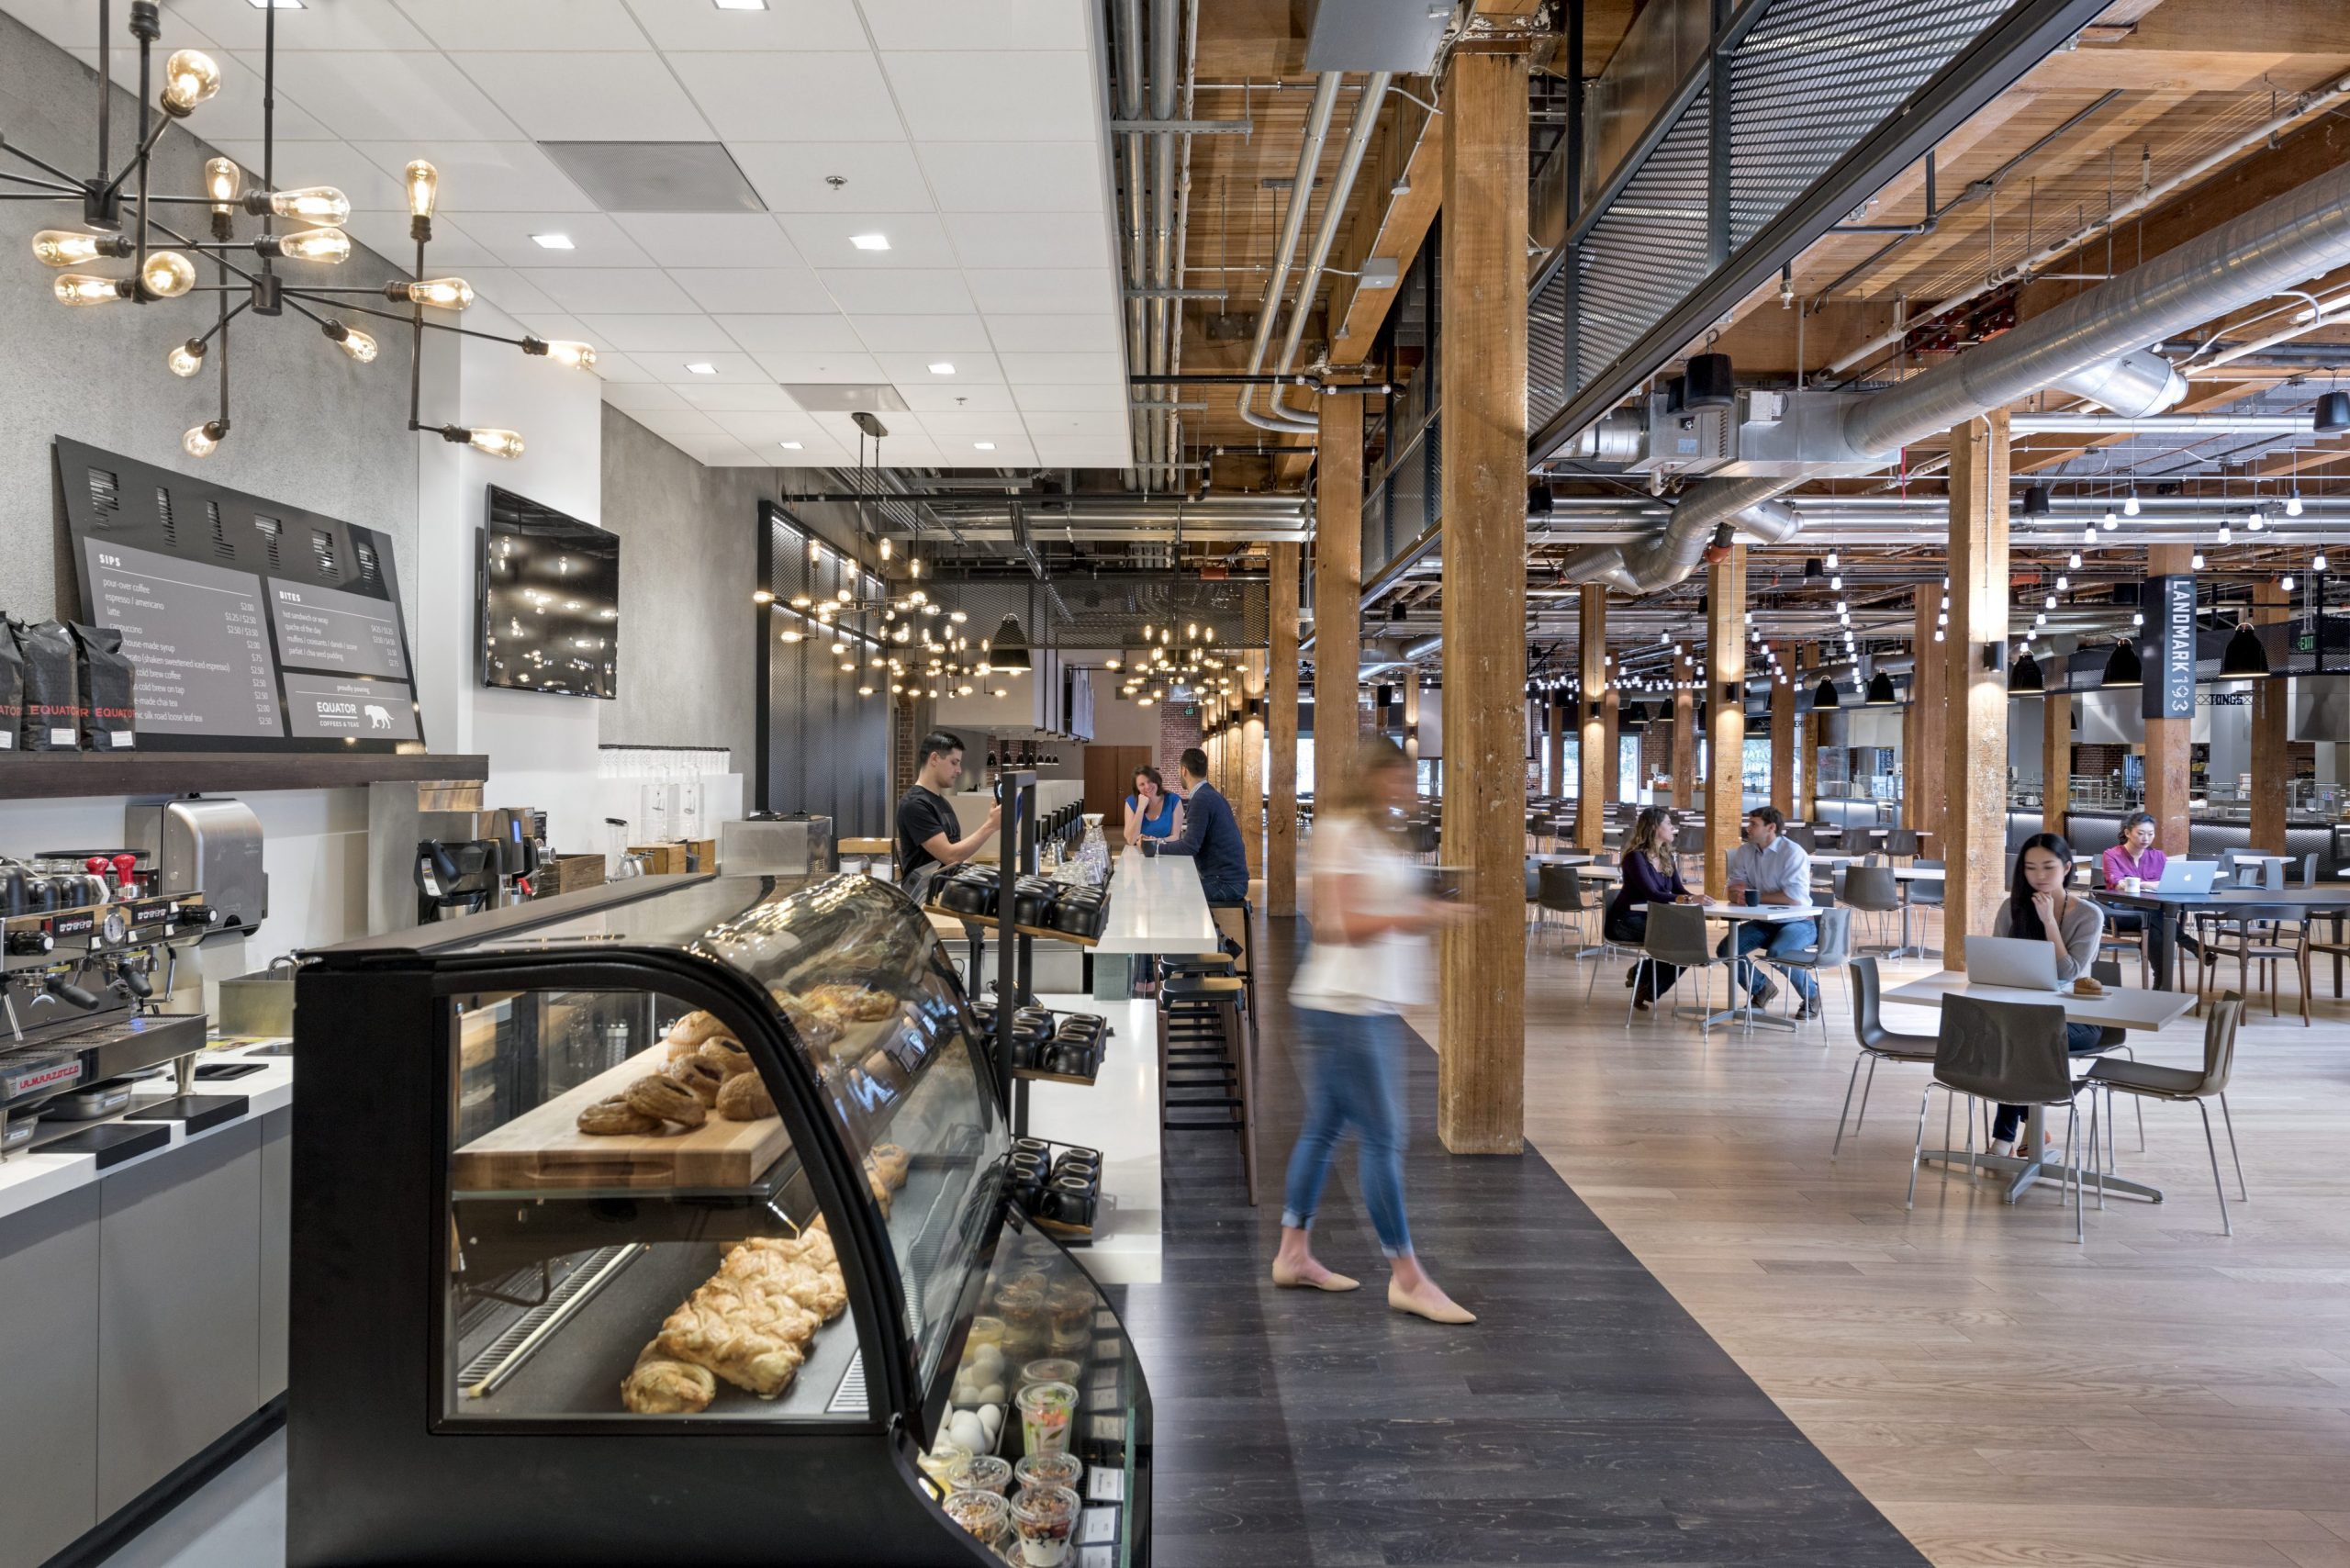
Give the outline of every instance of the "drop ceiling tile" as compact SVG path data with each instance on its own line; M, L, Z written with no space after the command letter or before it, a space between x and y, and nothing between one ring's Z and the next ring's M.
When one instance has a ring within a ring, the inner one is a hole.
M984 318L990 336L999 353L1124 353L1122 321L1113 315L1021 315L995 314Z
M1109 210L1109 197L1098 141L1091 140L1034 142L975 141L924 141L914 150L935 192L938 208L945 212L1102 212Z
M876 354L885 376L901 388L909 385L967 386L1003 382L1005 378L993 354L981 352L946 354L893 353ZM951 364L954 367L952 375L934 375L929 366L938 364Z
M1009 387L999 383L957 387L950 385L926 386L900 385L898 391L914 413L957 411L999 413L1015 411L1017 407Z
M396 0L397 7L443 49L472 50L565 51L646 50L647 37L621 0ZM281 47L286 39L285 24L281 22Z
M724 214L621 214L614 219L658 265L684 268L722 268L789 267L803 263L774 218L762 213Z
M872 316L859 318L852 324L866 348L878 353L925 353L934 358L951 358L956 352L986 353L992 348L983 318L971 314Z
M1015 385L1012 387L1015 401L1024 413L1085 412L1122 409L1126 403L1125 389L1118 385Z
M802 442L802 451L820 444L828 447L836 443L812 415L795 411L746 410L712 410L714 421L734 438L755 450L778 451L776 463L806 461L802 456L782 457L778 443L788 440Z
M817 351L811 353L763 353L754 356L762 369L774 381L785 383L878 383L886 380L873 358L859 353Z
M627 415L691 457L709 465L744 465L753 461L745 448L711 421L711 417L697 412L680 413L644 412Z
M344 227L352 238L405 274L415 266L415 245L409 232L408 215L404 212L355 212ZM443 218L436 222L433 239L427 250L426 265L432 274L439 274L497 264L492 253L453 222Z
M98 27L96 8L86 0L8 0L6 12L62 48L78 52L87 48L94 56ZM192 17L179 17L180 6L174 6L163 18L163 35L159 46L167 51L182 48L220 49L220 40L201 30ZM118 31L115 57L118 62L126 51L121 46L125 37ZM125 18L117 15L113 26L121 29Z
M706 311L737 313L772 312L789 314L822 311L830 298L813 273L803 267L742 269L677 269L667 274L699 307Z
M518 140L503 141L361 141L353 145L388 177L397 178L408 162L420 157L434 163L440 175L438 211L453 215L509 211L593 212L596 206L532 142Z
M632 356L683 353L699 354L738 352L732 340L713 319L704 314L652 315L621 312L591 314L584 319L588 327L620 352Z
M1103 133L1105 84L1096 78L1090 51L1076 50L1061 51L1002 51L988 54L982 68L968 54L957 52L891 52L881 58L908 132L917 143L985 140L1018 141L1094 140Z
M699 308L669 274L656 268L618 268L581 267L519 269L522 277L545 292L563 309L571 313L698 313Z
M281 55L298 50L431 49L434 41L417 30L398 10L387 5L310 5L300 11L281 8L276 15L276 44ZM163 36L158 47L167 50L188 46L180 36L191 25L220 50L262 50L269 14L246 0L170 0L163 9ZM72 0L72 7L90 28L95 27L95 8L84 0ZM21 16L26 8L11 0L9 10ZM121 8L117 7L116 27L122 27Z
M864 347L859 335L846 319L837 314L722 314L717 319L740 348L750 353L861 353Z
M611 218L598 214L520 212L470 214L464 224L466 234L489 252L499 265L552 270L574 270L597 267L643 268L655 266L654 259L638 247ZM573 250L549 250L536 243L533 235L563 235L573 241Z
M1126 442L1062 438L1036 437L1033 444L1036 463L1046 466L1122 468L1132 464L1132 449Z
M1114 273L1108 269L1036 268L974 270L968 274L970 291L983 312L992 314L1118 314L1119 292Z
M185 133L207 139L259 140L263 132L263 83L259 69L246 65L241 57L172 27L167 18L162 47L167 50L188 46L207 49L221 70L222 84L217 95L200 106L185 129ZM292 140L333 140L336 133L308 113L281 87L276 103L274 130L281 143ZM111 59L116 84L136 97L138 83L136 50L120 47L127 40L118 36ZM69 51L95 73L97 63L95 48L73 48ZM83 6L83 26L74 30L76 39L95 33L95 10ZM178 139L175 132L164 139L167 149Z
M1063 383L1104 383L1114 385L1122 382L1126 373L1123 356L1113 353L1015 353L1000 355L1006 378L1014 384Z
M956 440L967 442L978 439L1026 442L1030 433L1019 415L1002 412L932 412L921 415L923 428L931 436L944 443Z
M676 384L680 397L690 406L708 413L780 413L793 410L795 407L778 386L763 380L756 383L733 384L712 378L698 378L698 384Z
M968 269L1115 266L1115 258L1107 215L1098 213L965 214L951 215L945 219L957 257Z
M849 51L735 52L677 51L664 57L721 136L730 140L882 141L903 137L904 129L878 62L868 50Z
M606 353L599 349L596 373L609 388L620 385L658 385L658 378L632 356L616 353ZM600 334L588 334L589 341Z
M930 187L910 145L901 140L854 141L783 141L735 140L729 150L768 208L778 213L880 213L925 210L934 206Z
M525 139L517 125L446 56L438 52L406 50L324 50L281 55L278 67L280 107L288 96L334 134L352 140L493 140ZM248 50L236 57L251 70L259 70L262 56Z
M1031 436L1041 441L1048 437L1067 437L1124 441L1130 435L1130 415L1119 410L1102 410L1091 412L1029 412L1024 417L1024 426Z
M784 215L778 219L802 255L816 266L841 269L898 270L954 267L958 263L942 222L934 213L927 212L890 214L811 213ZM853 239L875 234L886 237L890 249L876 251L858 249Z
M597 370L600 374L608 370L607 361L613 357L613 345L577 319L556 312L523 311L519 319L524 330L543 339L584 342L599 352Z
M461 273L476 292L477 299L496 306L510 315L561 316L561 308L536 286L512 269L491 265L465 265Z
M666 50L785 51L866 50L870 46L853 0L770 0L767 10L726 11L699 0L628 0L638 22L657 46Z
M819 276L835 305L853 318L868 315L968 313L974 308L972 294L966 285L966 274L957 269L864 270L820 270Z
M716 140L706 120L653 50L626 53L464 53L452 56L461 70L532 139L540 140L691 141Z
M758 365L752 355L732 353L639 353L634 356L662 383L685 389L722 386L773 387L773 380ZM708 365L708 375L687 368L690 365Z
M1092 10L1083 0L991 0L986 5L972 5L969 0L862 0L861 6L876 46L884 50L1085 50L1091 47L1090 21Z
M406 198L399 181L341 140L291 141L279 140L274 170L279 189L324 185L342 190L355 211L397 212L403 234L407 224ZM246 171L247 188L258 188L264 149L261 140L220 140L212 143L218 152L237 162Z
M690 412L690 407L676 389L666 385L643 383L612 383L608 380L601 396L607 404L628 412Z

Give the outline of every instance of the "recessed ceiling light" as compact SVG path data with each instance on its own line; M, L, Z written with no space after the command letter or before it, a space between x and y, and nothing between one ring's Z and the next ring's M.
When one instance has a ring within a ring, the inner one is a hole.
M700 375L712 375L716 374L715 366L708 363L696 362L688 364L685 367L689 373Z
M974 442L975 450L985 451L992 451L996 449L996 443L990 442Z
M886 252L891 248L886 234L871 233L851 236L851 242L854 247L862 251L876 252Z
M927 368L931 374L937 375L953 375L957 367L950 362L938 362L930 364Z
M778 443L782 449L795 451L803 450L803 442L797 441L783 441ZM722 8L737 8L735 7L725 7L722 3Z
M541 248L554 251L571 251L576 249L569 235L559 233L532 234L532 241Z

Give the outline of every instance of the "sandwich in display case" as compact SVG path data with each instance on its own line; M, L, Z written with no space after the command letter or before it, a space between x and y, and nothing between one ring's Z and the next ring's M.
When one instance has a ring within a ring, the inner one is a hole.
M938 1563L1119 1568L1147 1562L1150 1402L1120 1319L1082 1269L1004 1199L1016 1159L999 1082L962 986L928 920L891 886L846 875L823 879L644 878L309 954L297 978L289 1406L288 1562L296 1567L456 1561L568 1565L650 1562Z

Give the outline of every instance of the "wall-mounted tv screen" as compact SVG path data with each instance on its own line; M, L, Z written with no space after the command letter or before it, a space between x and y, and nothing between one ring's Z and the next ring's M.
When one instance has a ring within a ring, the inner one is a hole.
M620 603L619 537L506 490L490 487L480 566L480 678L487 687L612 700L616 697Z

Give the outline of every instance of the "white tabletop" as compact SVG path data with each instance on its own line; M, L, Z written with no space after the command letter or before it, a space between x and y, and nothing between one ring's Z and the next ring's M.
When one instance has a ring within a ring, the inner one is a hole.
M1885 992L1882 1001L1939 1007L1948 995L1960 994L1981 1000L2061 1007L2069 1022L2140 1030L2156 1030L2187 1014L2198 1000L2192 993L2109 987L2103 996L2089 999L2074 994L1971 984L1964 972L1944 970Z
M1122 848L1111 883L1105 927L1094 949L1097 953L1175 955L1214 952L1221 936L1205 899L1194 859L1182 856L1145 857L1136 847Z
M1942 868L1898 867L1890 868L1897 881L1923 881L1941 882L1945 880L1946 869Z
M1707 918L1778 923L1813 919L1819 913L1818 908L1808 905L1762 904L1758 905L1735 904L1708 900L1702 906Z

